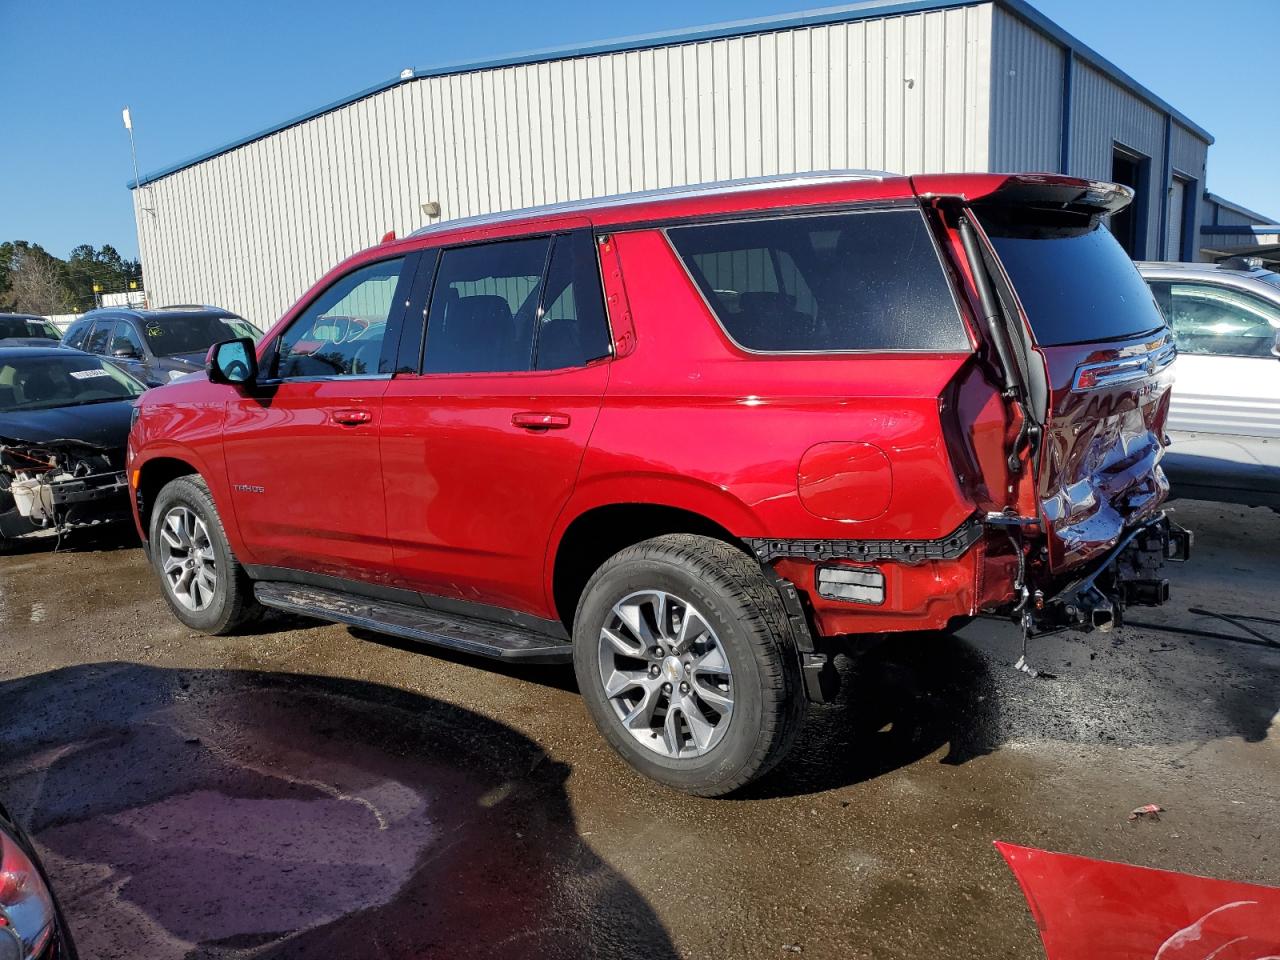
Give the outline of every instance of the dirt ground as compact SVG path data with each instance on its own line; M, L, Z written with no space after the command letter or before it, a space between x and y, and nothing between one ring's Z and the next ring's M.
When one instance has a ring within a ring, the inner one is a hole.
M191 634L168 614L140 550L118 542L0 556L0 796L38 841L85 958L637 957L759 958L1042 957L1030 911L992 840L1219 877L1280 885L1280 515L1213 504L1177 503L1176 518L1197 533L1195 560L1172 570L1174 598L1164 609L1132 611L1132 625L1113 634L1062 635L1039 642L1032 659L1056 679L1034 679L1011 671L1018 644L1010 628L978 622L958 637L897 637L846 673L840 702L813 710L792 758L741 798L690 799L641 780L609 752L590 724L568 669L503 668L334 627L278 618L257 634L219 640ZM1148 802L1167 808L1159 822L1128 822L1128 811ZM1247 615L1270 644L1214 614Z

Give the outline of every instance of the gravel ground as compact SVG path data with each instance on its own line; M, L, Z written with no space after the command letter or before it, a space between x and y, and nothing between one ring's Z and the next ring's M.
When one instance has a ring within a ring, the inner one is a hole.
M687 798L638 779L605 747L589 722L567 669L498 667L336 627L275 618L257 634L218 639L191 634L168 614L139 549L105 542L0 557L0 797L33 829L86 958L583 957L1041 957L1027 904L991 844L996 840L1218 877L1280 885L1280 554L1280 515L1214 504L1177 503L1177 516L1198 535L1193 563L1173 569L1173 601L1112 634L1045 638L1032 657L1054 680L1013 673L1018 640L1006 627L978 622L955 639L923 634L893 638L846 674L840 702L813 710L792 759L742 796L724 801ZM1153 801L1168 811L1158 822L1127 822L1129 809ZM1213 614L1247 615L1270 644Z

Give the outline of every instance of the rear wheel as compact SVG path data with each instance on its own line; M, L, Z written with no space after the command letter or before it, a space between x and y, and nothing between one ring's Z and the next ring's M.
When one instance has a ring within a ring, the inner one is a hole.
M806 707L798 665L779 596L751 557L720 541L695 535L669 535L646 541L618 553L598 570L584 590L575 620L574 659L579 686L596 725L613 747L639 772L677 789L703 796L722 795L749 783L779 762L793 743Z
M261 610L254 597L252 583L234 555L206 484L198 475L176 478L161 489L152 511L149 542L152 562L160 579L166 600L177 618L191 628L214 635L230 633L255 617Z

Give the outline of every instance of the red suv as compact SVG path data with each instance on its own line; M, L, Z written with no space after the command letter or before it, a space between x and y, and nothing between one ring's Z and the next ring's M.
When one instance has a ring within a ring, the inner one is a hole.
M149 392L138 403L128 466L139 526L173 612L192 629L229 633L267 605L481 655L530 662L573 661L584 700L600 731L634 768L673 787L708 796L733 791L775 765L792 743L807 704L832 695L834 654L854 648L854 635L952 628L981 613L1010 617L1029 634L1066 627L1111 627L1128 603L1158 603L1168 596L1160 562L1185 556L1189 538L1164 519L1162 453L1175 347L1150 292L1104 223L1131 198L1125 187L1048 175L887 176L836 174L686 188L445 223L359 253L325 276L260 343L234 339L211 349L207 373Z

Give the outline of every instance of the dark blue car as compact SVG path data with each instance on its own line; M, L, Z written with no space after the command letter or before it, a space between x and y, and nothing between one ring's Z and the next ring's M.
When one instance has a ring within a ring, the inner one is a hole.
M263 334L255 326L237 315L216 306L165 306L151 310L124 308L103 308L87 312L69 328L63 340L64 344L105 358L150 386L159 386L188 373L203 370L208 348L219 341L247 337L257 342Z

